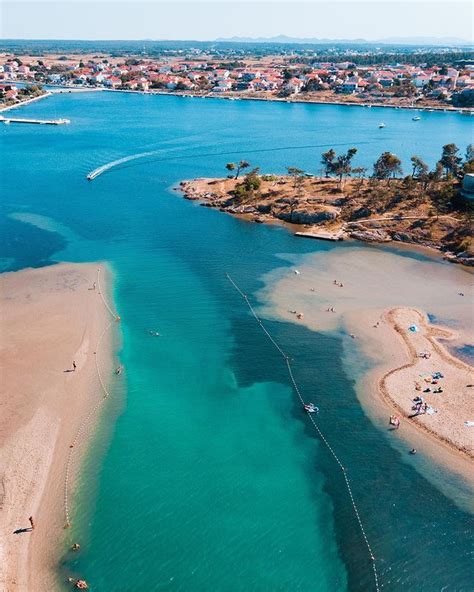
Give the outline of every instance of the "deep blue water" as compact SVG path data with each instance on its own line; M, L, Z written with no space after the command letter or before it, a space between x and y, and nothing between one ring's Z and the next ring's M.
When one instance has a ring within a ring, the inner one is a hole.
M470 119L457 113L423 113L421 122L412 122L412 112L311 105L191 99L105 93L90 93L51 97L18 111L18 115L70 118L70 126L1 126L2 186L0 257L5 271L60 261L107 261L113 270L115 303L122 318L123 345L119 355L125 367L126 392L117 389L84 467L75 506L71 540L81 540L81 554L63 558L60 572L84 575L94 591L302 591L373 590L371 566L339 472L299 408L280 359L223 274L230 271L250 295L260 290L264 273L285 264L279 255L346 248L342 246L297 240L283 229L243 222L181 199L171 188L182 178L223 175L227 161L244 157L265 172L281 172L293 165L317 174L322 150L358 146L357 164L369 167L383 150L395 151L407 165L414 152L433 165L443 144L453 141L463 147L471 141ZM343 349L340 335L322 335L291 324L272 322L268 325L295 360L294 369L303 393L321 406L321 425L346 466L375 555L384 591L472 591L473 519L419 474L366 417L355 395L353 379L342 364ZM98 166L123 157L155 150L156 154L115 167L89 183L85 175ZM160 330L160 340L146 335L149 328ZM388 127L378 130L381 119Z

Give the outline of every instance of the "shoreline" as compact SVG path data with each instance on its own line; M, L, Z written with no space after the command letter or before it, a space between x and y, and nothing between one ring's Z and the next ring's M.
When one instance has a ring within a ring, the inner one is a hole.
M248 96L236 94L231 95L207 94L205 95L193 94L189 91L185 92L145 91L122 91L118 89L105 89L105 90L117 92L132 92L144 94L149 94L177 96L187 98L201 98L227 100L248 100L275 102L280 102L294 104L306 104L329 105L372 108L384 108L401 109L430 112L430 111L449 112L455 112L463 114L469 114L474 113L473 109L469 107L454 107L449 105L443 106L409 105L399 105L395 103L379 103L348 101L340 101L336 100L332 101L311 98L305 99L276 97L264 97Z
M53 93L49 91L45 91L43 94L21 101L13 105L6 106L0 108L0 112L3 112L32 103L45 98L52 96L54 93Z
M147 90L129 89L121 89L109 88L102 86L79 86L76 88L72 86L52 84L45 83L45 86L53 87L67 91L101 91L119 93L148 95L171 96L188 98L214 99L235 101L236 100L274 102L296 104L305 104L328 105L371 108L377 108L404 109L409 111L438 112L451 112L469 115L474 114L474 109L471 107L455 107L449 104L443 105L408 105L393 103L384 103L365 101L324 100L311 97L307 98L299 98L298 94L291 97L265 96L250 96L237 92L220 94L216 93L196 94L192 90L184 91L163 90L151 89ZM6 80L5 83L12 84L19 83L26 84L31 83L25 80L11 81Z
M359 179L348 179L343 193L333 193L337 182L332 178L313 176L305 179L301 195L295 197L295 189L290 187L288 175L260 174L261 187L254 196L236 199L233 193L238 183L235 178L210 178L206 177L180 181L171 188L185 199L249 222L282 226L298 237L314 240L337 241L355 241L373 245L390 244L414 250L426 249L448 261L466 267L474 266L474 258L469 250L460 251L453 242L453 230L460 231L463 224L462 213L439 214L435 217L428 215L429 203L420 204L407 215L394 208L383 218L368 208L368 217L352 219L346 209L349 203L349 210L356 204L362 210L374 196L364 197L362 191L370 190L370 180L362 179L362 185L358 188ZM381 196L388 189L380 183L379 192ZM439 222L450 225L448 232ZM288 206L292 198L296 205ZM411 226L415 222L416 230Z
M3 370L2 391L0 397L2 416L0 423L0 459L4 489L0 526L2 537L0 548L0 587L7 592L14 590L20 592L51 590L59 585L57 568L66 540L68 514L82 460L98 423L105 397L100 378L107 385L111 379L114 357L112 330L115 321L99 294L97 270L106 271L105 265L90 263L61 263L50 266L0 274L2 313L2 339L0 346ZM99 378L96 352L99 342L101 366ZM31 532L28 516L33 516L35 527ZM103 290L108 293L107 278L103 278Z
M455 266L440 266L436 261L418 262L381 250L365 251L362 256L358 248L340 249L328 260L326 252L303 256L303 260L290 259L298 269L298 275L288 268L275 270L263 278L264 286L260 293L264 314L282 321L300 324L317 333L336 332L343 340L346 371L354 376L358 399L370 418L389 439L402 440L402 454L407 454L414 445L422 453L419 458L427 457L453 471L473 488L472 465L474 450L472 444L473 428L466 426L464 421L474 421L474 405L471 390L467 385L472 382L474 368L451 353L449 346L469 343L472 315L469 305L472 287L470 270ZM414 397L422 395L429 406L437 410L410 418ZM438 318L452 320L452 326L433 324L421 310L428 310ZM401 417L401 429L389 432L388 417L394 412ZM439 371L444 375L437 384L424 382L425 377ZM409 332L408 327L416 323L420 332ZM334 278L341 278L344 284L342 288L334 282ZM431 354L427 359L418 357L420 351ZM466 291L466 298L461 298L455 290ZM326 312L334 305L336 315ZM416 382L421 382L421 390L416 389ZM367 369L364 360L371 360ZM434 393L440 386L443 392Z
M382 318L397 335L404 346L404 356L407 361L401 365L388 369L377 381L377 388L382 398L416 429L424 431L449 448L471 460L474 460L474 447L470 438L453 438L452 434L447 435L441 430L436 430L428 422L425 415L415 415L409 398L408 391L412 391L413 396L422 395L424 387L435 389L424 384L421 391L412 388L407 383L410 377L413 382L422 383L421 379L417 378L416 373L423 372L428 376L430 372L426 369L441 360L451 373L455 370L465 372L468 378L473 375L474 368L451 354L444 346L439 343L438 339L449 339L453 337L453 333L447 329L432 325L427 319L425 314L416 309L394 308L385 312ZM405 321L412 322L416 319L421 333L420 338L431 345L423 349L431 355L427 361L419 357L415 341L421 341L417 334L413 334L413 338L400 326L404 315ZM464 387L457 383L455 391L456 403L466 409L466 419L474 416L474 405L468 406L468 392L464 392L465 397L460 401L460 392ZM426 393L425 398L430 398L432 403L440 407L446 406L444 391L445 387L445 379L440 379L439 383L444 392L438 394L436 403L433 393ZM465 427L463 436L470 436L469 428ZM406 391L400 395L404 387ZM432 360L435 355L437 360Z

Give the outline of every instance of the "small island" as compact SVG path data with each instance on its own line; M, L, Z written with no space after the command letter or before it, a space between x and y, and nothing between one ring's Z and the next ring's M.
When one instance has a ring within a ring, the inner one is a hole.
M444 252L446 259L467 265L474 265L474 246L471 234L472 200L470 189L474 171L474 147L469 145L463 158L456 144L443 145L440 159L432 172L422 159L415 155L411 157L412 171L404 177L400 159L390 152L384 152L375 162L370 177L366 168L353 166L352 161L358 149L352 148L339 156L332 148L321 155L322 173L318 177L295 167L287 167L287 175L261 174L259 168L251 168L249 162L227 163L226 168L230 174L225 178L182 181L180 187L186 199L199 200L203 206L215 208L260 223L273 223L277 221L289 225L298 236L335 240L350 238L371 242L399 241L439 249ZM248 169L247 173L241 177L241 172Z

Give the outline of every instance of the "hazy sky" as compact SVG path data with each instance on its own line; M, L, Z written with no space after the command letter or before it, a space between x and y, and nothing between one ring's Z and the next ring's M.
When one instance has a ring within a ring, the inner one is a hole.
M2 38L99 39L195 39L202 40L236 36L272 36L282 34L299 37L354 38L377 39L394 36L451 36L472 40L472 3L460 0L414 0L403 2L388 0L359 1L355 0L313 0L301 1L265 0L253 1L217 0L210 2L195 0L178 0L163 2L154 0L119 2L112 0L89 1L63 0L53 2L41 0L0 0L0 25Z

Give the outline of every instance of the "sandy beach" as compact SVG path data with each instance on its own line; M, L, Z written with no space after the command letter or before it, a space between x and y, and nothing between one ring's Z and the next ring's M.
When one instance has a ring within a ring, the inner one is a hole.
M461 459L455 470L470 479L474 449L474 429L464 422L474 421L474 389L466 385L474 383L474 368L453 355L454 348L469 344L472 337L472 275L470 271L432 261L418 261L380 249L361 253L357 248L347 248L328 254L323 252L307 256L293 268L271 272L266 278L262 296L268 303L264 308L265 315L297 323L319 332L338 332L343 338L351 360L356 349L372 361L372 369L357 376L356 386L359 398L369 414L383 429L387 429L390 414L397 414L402 422L395 436L406 439L407 444L423 442L433 457L450 467L454 467L453 456ZM421 396L429 411L415 415L416 396ZM428 312L441 323L432 324L427 317ZM443 378L432 378L436 372L442 372ZM408 330L415 324L417 332ZM419 357L420 352L428 356ZM434 393L440 387L442 392Z
M474 459L474 425L469 427L468 422L474 422L474 395L473 391L474 368L451 355L440 343L439 339L450 339L453 335L448 331L431 325L420 311L408 308L399 308L388 311L385 315L385 321L404 343L408 360L405 364L386 373L379 382L380 393L397 407L402 418L429 432L449 445Z
M65 477L70 455L68 493L70 506L74 488L74 475L79 466L79 461L100 410L104 395L98 378L96 357L103 377L108 382L112 368L112 339L110 330L104 331L114 319L102 300L97 284L99 267L102 290L106 281L106 270L94 264L59 264L53 266L4 274L0 276L1 320L0 354L2 375L0 397L0 588L3 592L52 590L57 584L55 571L65 530ZM82 424L92 409L96 410L82 430ZM30 527L29 516L34 520L34 531ZM95 354L98 342L103 333L99 351Z

